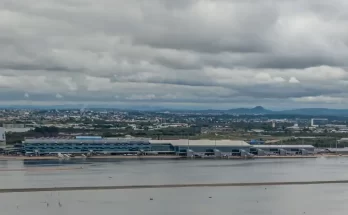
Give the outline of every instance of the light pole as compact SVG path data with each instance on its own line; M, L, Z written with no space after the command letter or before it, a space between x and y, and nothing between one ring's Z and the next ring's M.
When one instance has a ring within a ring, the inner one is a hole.
M338 141L335 137L336 147L336 155L337 153L338 148L337 147Z

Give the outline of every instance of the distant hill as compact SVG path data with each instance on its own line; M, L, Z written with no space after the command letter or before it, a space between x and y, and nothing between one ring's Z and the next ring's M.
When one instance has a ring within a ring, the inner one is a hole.
M270 114L274 111L266 109L261 106L257 106L253 108L242 108L230 109L226 111L222 111L227 113L242 114Z

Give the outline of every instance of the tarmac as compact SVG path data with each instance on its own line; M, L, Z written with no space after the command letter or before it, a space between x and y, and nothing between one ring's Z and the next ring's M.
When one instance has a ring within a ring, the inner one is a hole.
M156 156L149 156L151 155L145 156L116 156L118 155L112 156L107 155L103 156L92 156L88 157L78 156L67 158L60 158L56 156L12 156L8 156L2 155L1 157L0 155L0 160L46 160L65 159L142 159L140 158L149 159L175 159L182 158L179 156L160 156L162 155Z
M174 184L152 185L137 185L115 186L98 186L64 187L52 187L30 188L12 188L0 189L0 193L12 193L31 192L68 191L75 191L98 190L113 190L136 189L148 189L171 188L182 188L203 187L201 188L208 187L235 187L258 186L273 186L296 185L307 185L330 184L348 184L348 180L334 180L332 181L299 181L277 182L263 182L241 183L216 183L194 184Z
M0 172L18 172L22 171L29 172L39 172L56 171L61 171L78 170L83 168L81 167L48 167L42 168L44 167L34 167L30 168L11 168L13 169L5 168L0 168Z
M213 157L197 158L193 158L171 155L148 155L136 156L132 156L114 155L116 156L105 155L93 156L89 157L77 156L69 158L60 158L56 156L31 156L33 157L25 156L10 156L2 155L0 156L0 160L52 160L63 159L61 160L68 159L249 159L284 159L282 158L291 159L316 158L323 157L328 157L326 158L335 157L348 157L348 155L334 154L323 154L319 155L307 155L281 156L277 155L265 156L243 157L235 156L231 156L227 158L216 158L212 156Z

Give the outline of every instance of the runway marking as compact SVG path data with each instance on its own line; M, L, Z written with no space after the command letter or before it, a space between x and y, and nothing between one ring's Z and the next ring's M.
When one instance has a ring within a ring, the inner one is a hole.
M123 185L117 186L95 186L73 187L53 187L31 188L16 188L0 189L0 193L8 193L31 192L36 192L59 191L76 191L99 190L110 190L133 189L147 189L170 188L179 188L202 187L237 187L260 186L270 186L293 185L305 185L328 184L347 184L348 180L335 180L331 181L304 181L282 182L262 182L240 183L215 183L193 184L174 184L152 185L129 185L121 186Z
M43 168L37 167L39 168L28 168L12 169L0 169L0 172L8 172L25 171L61 171L74 170L81 169L81 167L77 167L65 168L61 167L63 168L58 167L50 168Z

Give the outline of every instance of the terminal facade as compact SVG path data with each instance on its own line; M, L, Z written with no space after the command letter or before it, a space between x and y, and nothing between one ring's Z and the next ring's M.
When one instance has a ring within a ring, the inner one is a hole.
M236 140L190 140L186 139L172 140L155 140L144 138L114 138L90 137L79 136L81 137L69 138L47 138L27 139L23 141L22 145L23 153L28 154L32 154L45 155L55 153L80 154L95 153L115 155L124 154L134 154L141 153L148 154L152 153L159 154L167 154L188 156L205 155L247 156L256 155L267 155L276 154L283 155L302 154L302 155L314 153L314 147L310 145L251 145L244 141Z

